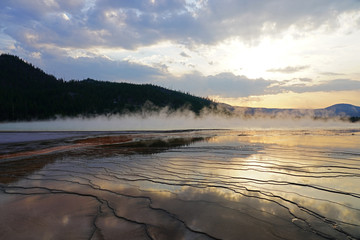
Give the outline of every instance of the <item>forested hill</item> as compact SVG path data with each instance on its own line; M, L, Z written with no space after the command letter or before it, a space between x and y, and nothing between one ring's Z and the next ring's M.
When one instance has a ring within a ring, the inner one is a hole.
M10 121L40 119L48 119L58 116L87 116L130 113L144 110L155 111L167 106L171 112L185 107L197 114L205 107L216 107L216 104L208 99L202 98L156 86L148 84L139 85L135 84L98 81L90 79L79 81L64 81L46 73L40 69L35 67L16 56L5 54L0 55L0 121Z

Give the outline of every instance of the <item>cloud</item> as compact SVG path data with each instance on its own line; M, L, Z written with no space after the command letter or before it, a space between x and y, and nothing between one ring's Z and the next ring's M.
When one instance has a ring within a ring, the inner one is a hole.
M151 83L177 90L188 92L200 96L216 96L232 98L259 96L289 92L299 93L314 92L330 92L354 90L360 90L360 81L348 79L336 79L315 84L313 80L309 78L295 78L290 80L280 81L260 78L254 79L228 72L223 72L218 74L206 76L199 72L194 72L180 76L174 76L168 71L168 67L164 64L160 64L149 66L131 62L132 61L116 61L103 57L92 55L75 58L69 57L65 57L66 52L56 51L42 51L40 52L23 52L27 56L26 60L41 68L46 72L55 76L66 80L75 79L81 80L87 78L110 81L125 81L139 83Z
M29 61L42 68L46 72L54 75L59 78L62 78L66 80L72 80L70 79L80 80L88 78L107 81L125 81L139 83L148 83L154 81L154 79L161 78L164 74L160 67L156 68L134 63L127 61L115 61L102 57L81 57L77 58L67 57L59 57L48 55L41 58L42 59L33 58Z
M355 90L360 90L360 81L348 79L336 79L316 84L311 84L313 81L307 78L300 78L295 81L290 80L286 81L267 80L262 78L256 79L250 79L245 76L241 76L228 72L223 72L215 75L205 76L199 72L195 72L176 77L167 71L167 66L162 64L156 65L152 67L126 61L115 61L102 57L95 56L74 58L69 57L63 58L59 58L54 55L46 55L39 59L37 54L29 61L36 63L40 68L45 61L46 63L43 69L49 73L67 80L91 78L99 80L114 81L126 81L138 83L151 83L201 96L210 96L214 95L224 97L241 97L258 96L288 92L300 93L313 92L329 92Z
M182 77L169 77L164 80L155 82L158 84L165 86L175 90L179 90L192 93L196 95L205 96L215 95L233 97L244 97L252 95L263 95L266 91L267 88L277 81L275 81L260 79L250 79L244 76L233 75L233 73L225 72L215 75L205 76L198 72L194 72L194 73L181 76Z
M304 82L312 82L313 80L309 78L299 78L299 81Z
M196 95L205 96L215 96L233 98L269 95L290 92L298 93L315 92L329 92L355 90L360 90L360 81L348 79L337 79L317 84L309 85L313 81L310 79L297 79L301 82L296 81L293 85L291 80L287 81L282 81L259 79L250 79L244 76L233 75L233 73L225 72L215 75L205 76L198 72L191 73L180 77L167 76L163 78L167 80L155 81L155 83L175 90L179 90L192 93Z
M319 74L327 76L339 76L344 75L346 74L331 72L322 72Z
M201 64L195 53L188 50L195 46L213 45L228 39L235 39L247 43L255 43L263 37L284 36L280 33L291 29L297 34L301 29L309 35L313 30L324 29L331 31L340 28L338 17L345 12L360 12L360 2L356 0L309 0L297 1L275 0L226 0L222 1L210 0L193 1L189 0L154 0L123 1L111 0L64 0L60 1L46 0L0 0L0 51L10 52L28 60L51 74L66 79L83 79L88 77L101 80L116 81L150 82L203 96L214 95L233 97L258 96L289 91L298 92L335 91L359 89L359 81L348 79L338 79L314 85L311 79L302 78L291 81L280 81L261 79L252 79L227 72L206 76L198 72L175 77L169 72L172 66L161 60L151 66L134 63L130 61L114 61L100 55L101 49L120 51L124 49L134 50L140 47L153 45L162 42L179 45L182 50L176 53L184 66L191 69ZM268 69L268 72L287 74L296 73L311 68L307 65L285 66L281 68ZM205 59L209 66L221 61L221 56L216 59ZM324 71L321 75L332 76L339 76L344 74Z
M272 86L272 87L267 90L269 90L275 93L277 93L287 91L291 91L296 93L315 92L324 92L339 91L360 90L360 81L353 80L349 79L336 79L324 82L314 85L310 85L310 86L303 83L302 84L298 84L287 86L282 85Z
M184 52L182 52L181 51L180 56L188 58L190 58L192 57Z
M288 66L284 68L270 69L266 71L268 72L281 73L285 74L289 74L301 71L309 68L309 66Z
M177 0L169 1L161 0L151 1L147 0L131 1L104 0L100 1L80 0L49 1L45 0L2 0L0 4L0 25L4 32L13 38L24 48L40 48L45 45L55 45L59 47L76 48L103 47L101 46L135 49L141 46L148 46L163 41L170 41L189 46L193 44L215 44L229 38L237 38L246 42L252 42L264 36L274 36L290 28L301 29L308 31L317 29L325 24L331 26L327 29L340 27L336 21L338 15L348 11L355 11L360 9L360 1L352 0L311 0L295 1L273 0L253 0L195 1Z

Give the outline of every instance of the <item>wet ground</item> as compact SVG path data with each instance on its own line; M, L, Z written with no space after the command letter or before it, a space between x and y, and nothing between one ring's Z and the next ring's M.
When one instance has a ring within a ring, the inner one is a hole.
M0 147L0 239L360 239L360 132L356 130L317 130L307 131L223 131L127 132L65 134L47 133L52 136L46 139L46 132L40 137L21 142L21 134L7 142L3 140ZM0 133L2 139L9 133Z

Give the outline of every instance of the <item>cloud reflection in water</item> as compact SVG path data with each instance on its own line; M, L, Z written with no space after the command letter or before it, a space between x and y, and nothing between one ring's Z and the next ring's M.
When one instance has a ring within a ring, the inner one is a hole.
M145 134L131 142L92 146L41 156L52 160L41 168L33 170L11 182L2 182L0 195L2 216L0 229L6 237L14 235L15 223L25 225L42 213L42 225L32 229L33 234L61 230L64 235L72 236L77 224L83 224L85 230L78 233L84 238L99 239L120 236L133 239L304 239L355 239L360 237L360 171L359 134L352 132L320 131L309 133L289 131L250 131L246 132L220 131L203 131L199 132ZM86 204L72 209L74 201ZM23 236L28 229L24 229L17 236ZM57 215L59 220L48 224ZM4 220L10 216L15 221ZM322 144L312 144L321 140ZM71 228L68 223L75 223Z

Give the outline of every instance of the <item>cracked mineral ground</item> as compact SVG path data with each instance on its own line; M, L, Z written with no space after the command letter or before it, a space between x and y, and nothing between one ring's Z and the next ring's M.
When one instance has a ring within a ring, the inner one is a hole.
M360 131L352 129L340 130L260 130L254 131L204 130L140 132L0 132L0 239L265 239L360 239Z

